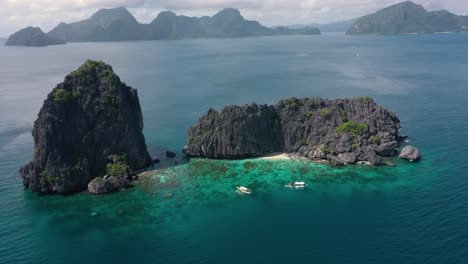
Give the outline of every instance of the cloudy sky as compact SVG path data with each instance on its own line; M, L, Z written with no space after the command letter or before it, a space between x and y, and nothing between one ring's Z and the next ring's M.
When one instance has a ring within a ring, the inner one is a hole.
M171 10L179 14L192 16L211 15L221 8L228 7L239 8L246 19L257 20L266 26L297 24L318 22L325 23L354 18L377 10L384 7L402 1L400 0L0 0L0 36L7 36L17 30L29 25L40 26L44 31L48 31L60 22L71 22L84 19L99 9L121 6L127 7L134 16L142 23L148 23L162 10ZM429 10L445 9L458 14L468 15L468 0L415 0L415 2L422 4Z

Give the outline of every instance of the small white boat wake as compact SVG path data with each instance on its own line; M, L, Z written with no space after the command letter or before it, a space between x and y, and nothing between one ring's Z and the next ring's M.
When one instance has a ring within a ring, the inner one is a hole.
M290 183L286 185L285 186L285 187L293 189L294 187L294 189L298 189L302 190L303 189L307 186L305 182L293 182L295 183Z

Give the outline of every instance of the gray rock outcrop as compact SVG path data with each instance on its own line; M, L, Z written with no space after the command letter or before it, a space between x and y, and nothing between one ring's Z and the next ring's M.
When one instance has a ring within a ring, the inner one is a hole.
M102 62L88 61L77 70L66 76L64 82L59 84L47 97L34 124L33 134L35 146L33 160L20 169L24 186L33 191L45 193L71 193L86 190L90 181L99 176L107 174L111 171L113 176L128 173L128 170L145 168L151 164L152 160L148 152L143 133L143 120L137 91L123 83L110 66Z
M414 147L410 146L405 146L400 153L399 157L410 161L416 161L420 160L421 156L421 154L420 150Z
M100 177L96 178L89 183L88 186L88 191L93 194L105 194L115 192L122 189L126 188L130 185L130 181L123 177L107 176L103 178Z
M361 161L367 161L375 165L383 164L382 156L393 156L396 152L398 147L400 122L396 115L378 105L369 96L351 99L328 100L319 98L302 99L290 98L273 105L260 105L228 106L219 111L210 109L206 115L200 118L197 124L188 130L188 143L183 151L189 156L222 159L233 159L254 157L276 152L292 153L314 160L328 159L334 165L351 164Z

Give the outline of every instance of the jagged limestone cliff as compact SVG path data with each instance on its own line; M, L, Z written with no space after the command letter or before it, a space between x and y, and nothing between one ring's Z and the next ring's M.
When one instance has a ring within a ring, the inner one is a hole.
M106 166L113 165L112 161L116 156L125 158L125 164L119 166L126 169L119 174L126 174L127 169L136 169L143 168L149 165L151 161L142 132L143 122L137 91L121 82L119 77L115 75L111 67L103 62L88 61L77 70L66 76L64 82L58 85L47 97L34 124L33 134L35 147L33 160L20 169L24 185L33 191L48 193L69 193L86 190L88 183L96 177L106 174Z
M256 104L241 106L229 106L224 108L219 112L212 109L188 130L188 143L184 150L187 155L198 157L234 159L259 156L275 152L294 153L315 160L328 159L333 165L350 164L360 161L367 161L375 165L383 164L382 156L392 156L396 154L398 145L400 122L396 115L376 104L370 96L351 99L327 100L319 98L303 99L290 98L282 101L273 106Z

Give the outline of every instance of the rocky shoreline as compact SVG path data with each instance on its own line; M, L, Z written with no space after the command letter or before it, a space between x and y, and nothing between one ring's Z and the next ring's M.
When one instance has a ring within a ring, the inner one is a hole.
M238 159L262 156L277 152L281 152L295 155L317 161L327 160L331 165L340 166L361 162L373 165L394 165L384 160L385 157L392 157L398 154L398 149L403 138L399 133L400 121L396 115L379 105L370 97L357 97L359 98L330 100L318 98L290 98L282 100L274 105L259 105L255 104L240 106L226 106L219 112L211 108L207 114L200 118L197 124L188 130L188 142L183 152L192 157L200 157L216 159Z

